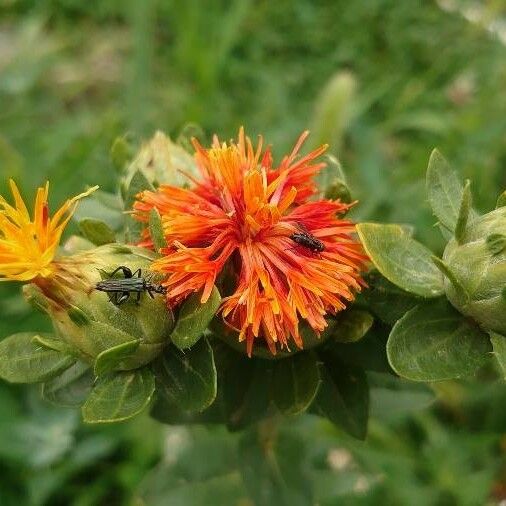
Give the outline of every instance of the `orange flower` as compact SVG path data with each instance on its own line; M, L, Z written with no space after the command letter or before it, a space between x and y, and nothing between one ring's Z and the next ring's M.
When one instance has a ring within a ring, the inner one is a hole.
M221 144L215 136L211 149L204 149L195 139L196 159L202 178L189 189L163 185L156 191L142 191L133 207L139 220L147 221L150 209L155 208L161 213L167 247L161 250L163 256L153 263L153 270L169 275L165 282L169 304L178 304L193 292L202 290L202 303L207 300L220 273L228 260L236 277L235 292L223 299L220 311L226 323L239 331L239 341L246 340L249 355L256 339L264 339L273 354L278 346L288 348L291 339L301 349L302 343L298 327L299 319L303 317L318 334L326 327L325 314L341 311L363 284L360 273L366 259L360 244L352 237L355 228L351 221L337 218L351 207L338 201L308 201L317 192L312 177L326 165L315 160L328 148L323 146L304 156L299 156L299 151L308 133L301 135L292 152L275 168L269 147L262 153L262 137L255 149L241 127L237 143ZM322 246L318 252L293 240L295 233L303 234ZM147 232L144 245L151 244Z
M8 280L29 281L39 277L44 278L52 276L55 268L54 260L61 236L77 205L77 201L95 191L98 187L92 188L85 192L66 201L51 219L49 215L48 200L49 183L37 189L32 219L14 181L10 180L10 185L14 200L13 207L0 195L0 281Z

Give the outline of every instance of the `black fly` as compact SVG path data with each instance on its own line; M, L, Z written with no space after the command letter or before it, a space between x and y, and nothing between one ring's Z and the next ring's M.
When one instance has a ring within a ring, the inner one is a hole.
M152 299L155 293L163 294L167 291L163 286L154 284L148 279L142 276L142 271L139 269L132 273L131 269L125 266L120 266L110 274L109 279L105 279L97 283L95 287L96 289L107 293L111 302L118 306L127 301L132 293L137 294L136 302L139 302L142 293L147 292ZM124 278L113 278L120 270L123 274Z
M306 228L303 224L298 224L300 231L293 233L290 237L295 243L308 249L314 253L320 253L325 250L325 246L322 241L313 236Z

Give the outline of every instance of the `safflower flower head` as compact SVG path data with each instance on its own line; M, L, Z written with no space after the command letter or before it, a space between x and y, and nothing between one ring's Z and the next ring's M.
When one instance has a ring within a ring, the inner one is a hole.
M318 192L313 177L326 165L316 159L328 148L324 145L303 156L298 153L309 132L302 133L290 154L284 157L278 166L274 165L270 148L263 150L263 140L260 136L256 149L241 127L237 142L221 143L215 135L211 148L205 149L194 139L195 157L201 176L198 180L191 177L192 186L188 189L163 184L155 191L140 192L134 205L134 213L139 220L147 222L151 209L156 208L161 215L167 247L160 249L162 257L154 261L151 269L166 275L165 284L169 304L175 306L193 292L202 291L201 302L205 303L226 263L233 273L234 289L222 301L220 312L226 324L239 332L239 341L246 340L248 355L252 354L254 341L263 340L274 355L279 348L288 349L292 341L301 349L303 345L299 329L299 320L304 318L316 333L323 331L327 324L324 317L344 309L364 284L360 274L367 260L360 244L354 237L355 227L351 221L340 218L351 206L336 200L308 200ZM319 252L295 241L293 234L305 234L323 246ZM141 245L153 246L146 229Z
M14 201L14 205L9 204L4 197L0 195L0 281L15 281L43 283L46 279L58 277L65 266L56 257L62 234L73 214L80 199L89 195L99 187L94 187L66 201L51 218L48 204L49 182L37 189L32 218L14 181L10 180L10 186Z

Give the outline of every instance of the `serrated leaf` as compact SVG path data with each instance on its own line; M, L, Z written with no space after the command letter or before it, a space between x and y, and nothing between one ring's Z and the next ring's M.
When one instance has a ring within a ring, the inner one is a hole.
M332 339L337 342L342 343L351 343L356 342L363 338L369 330L374 322L374 318L368 311L357 309L348 309L340 314L332 334Z
M426 183L429 201L433 211L439 222L452 232L455 230L459 214L459 209L463 193L463 185L457 174L450 166L446 160L436 148L431 154L428 166L426 178ZM469 213L474 214L471 209Z
M201 303L201 293L195 293L189 296L181 306L176 324L170 338L174 345L181 349L185 349L191 347L199 340L211 321L219 307L221 301L221 297L217 288L213 287L210 297L205 303Z
M296 414L305 411L313 401L317 393L320 383L320 378L316 355L311 352L300 352L291 357L280 360L274 363L270 389L272 393L272 398L276 406L282 413L290 415Z
M133 340L124 342L116 346L107 349L98 354L95 360L94 367L94 375L99 376L111 372L126 358L132 355L139 347L140 341L135 339Z
M489 332L491 343L492 343L493 353L499 365L504 379L506 379L506 337L503 336L494 332Z
M60 406L69 407L78 407L82 405L86 399L93 385L94 377L88 364L81 361L78 361L61 374L54 378L46 382L42 386L42 394L43 398L52 403Z
M109 423L122 421L132 418L144 410L149 403L155 390L155 381L152 372L147 368L142 368L133 371L119 372L99 378L82 407L83 420L87 423Z
M150 236L156 251L157 251L166 246L162 222L160 214L156 208L154 208L150 211L149 218L149 228Z
M427 298L435 297L443 293L443 279L439 270L432 261L433 254L424 246L410 237L397 225L392 225L368 223L357 224L357 230L365 250L378 270L391 282L409 292Z
M10 336L4 339L0 343L0 377L8 381L15 383L35 383L45 381L59 374L69 367L75 362L75 358L69 355L48 348L39 344L33 339L36 333L30 332L22 332Z
M437 381L465 377L473 374L486 362L489 357L491 349L490 341L487 335L457 312L446 300L437 300L418 305L397 322L391 331L387 345L387 354L391 367L401 376L414 381Z
M181 410L185 412L201 412L213 403L217 393L217 374L212 349L206 338L201 340L190 349L182 351L174 346L167 347L163 354L153 363L153 371L155 375L158 391Z
M366 375L362 369L350 366L342 362L332 353L328 352L319 356L323 361L321 372L322 383L312 409L317 413L327 418L333 423L354 437L360 439L364 439L366 435L369 409L369 390Z
M85 238L97 246L100 246L105 244L114 243L116 240L115 232L105 223L99 220L91 218L85 218L78 223L80 231Z

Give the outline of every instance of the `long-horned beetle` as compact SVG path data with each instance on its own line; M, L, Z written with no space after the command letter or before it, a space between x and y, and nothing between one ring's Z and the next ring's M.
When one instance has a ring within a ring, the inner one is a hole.
M108 276L110 277L95 284L96 289L107 293L111 302L118 306L125 302L130 298L131 294L137 294L136 302L138 303L143 292L147 292L151 298L154 298L154 294L166 294L166 289L161 285L153 284L150 279L143 277L141 268L132 273L131 269L125 266L119 266ZM120 270L123 274L124 278L116 278L114 277Z

